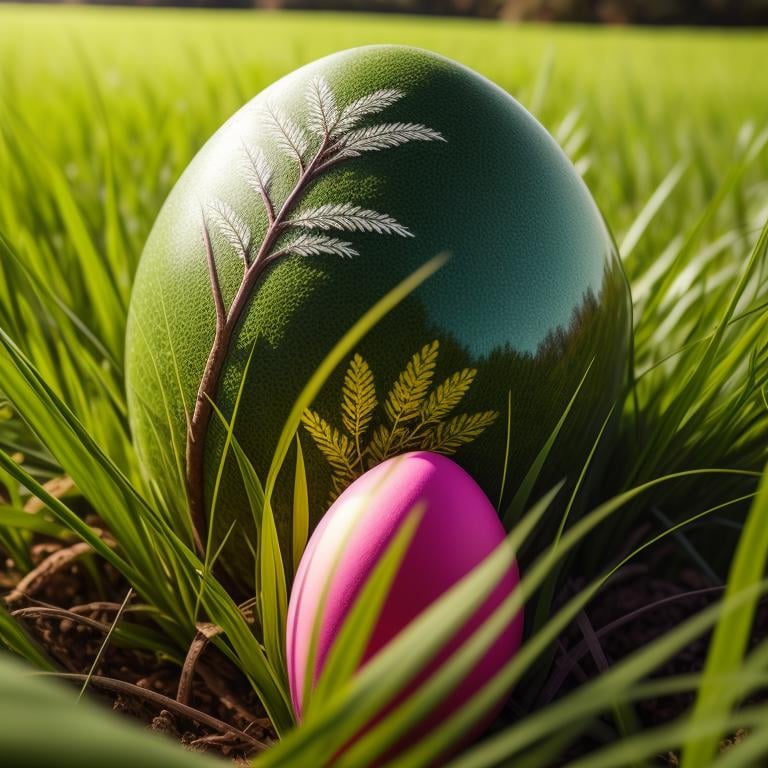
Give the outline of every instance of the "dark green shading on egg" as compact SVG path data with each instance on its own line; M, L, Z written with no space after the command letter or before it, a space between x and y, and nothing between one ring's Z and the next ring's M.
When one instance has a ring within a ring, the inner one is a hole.
M264 482L280 431L301 388L342 334L376 301L435 254L449 251L451 259L365 337L356 349L371 368L379 404L368 434L378 427L386 395L413 355L436 339L440 343L432 388L459 370L478 371L455 413L499 412L493 423L453 455L495 502L499 498L507 440L508 393L511 389L511 436L503 508L541 448L591 363L588 377L545 470L542 486L577 473L619 392L625 374L631 323L629 292L613 241L588 191L572 164L540 124L502 89L463 66L427 51L397 46L373 46L337 53L292 73L257 96L223 125L192 161L161 210L142 256L132 299L126 350L130 417L137 445L148 474L171 505L183 510L186 425L213 340L215 312L201 231L201 213L212 199L224 201L246 221L257 245L268 226L263 203L244 180L244 145L261 148L275 171L271 197L282 202L296 179L296 163L278 150L268 127L267 104L290 116L301 127L308 123L306 88L319 77L327 82L339 107L380 89L397 88L405 96L360 124L416 123L437 131L444 140L418 141L349 158L317 179L296 209L344 202L387 214L414 233L412 238L374 232L327 232L351 244L359 255L286 256L270 267L258 283L229 349L215 404L229 419L248 357L252 356L234 435ZM221 560L244 586L252 580L253 567L246 538L254 540L250 509L232 453L226 461L215 515L214 548L236 521ZM331 490L331 466L303 427L300 432L308 478L312 523L324 513ZM224 300L229 304L242 276L243 264L229 243L211 227L213 249ZM292 449L272 501L286 556L289 552L294 456ZM332 375L312 408L336 427L342 427L341 395L346 364ZM205 486L209 502L226 433L215 416L206 435Z

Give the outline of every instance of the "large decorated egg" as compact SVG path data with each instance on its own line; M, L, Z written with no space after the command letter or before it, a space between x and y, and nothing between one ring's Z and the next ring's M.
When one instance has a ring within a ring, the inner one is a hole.
M263 91L224 124L195 157L169 196L149 237L135 281L125 350L131 426L146 472L178 520L185 520L187 505L202 540L213 518L212 552L230 534L221 560L247 589L252 579L252 515L227 427L264 482L283 426L303 386L341 336L382 296L438 253L450 253L448 262L368 332L333 374L305 415L299 432L314 524L333 499L358 476L386 459L406 451L427 450L452 456L502 509L560 417L587 368L590 372L542 477L542 485L577 473L622 384L630 331L629 292L612 239L588 191L572 164L540 124L507 93L468 68L424 50L386 45L344 51L301 68ZM295 451L292 447L271 499L283 543L290 541Z
M363 666L445 592L493 552L505 539L505 532L494 507L473 479L452 460L431 452L411 452L385 461L357 479L342 493L318 525L301 560L291 595L286 634L286 657L293 707L300 719L303 693L309 691L322 673L336 638L369 577L411 513L418 514L416 527L379 612L361 662ZM446 719L502 670L518 649L522 633L522 613L518 613L463 679L399 744L401 749ZM426 681L514 591L519 579L516 563L512 562L497 586L410 685L398 696L401 700ZM317 636L311 685L304 681L314 632ZM495 712L488 711L486 723Z

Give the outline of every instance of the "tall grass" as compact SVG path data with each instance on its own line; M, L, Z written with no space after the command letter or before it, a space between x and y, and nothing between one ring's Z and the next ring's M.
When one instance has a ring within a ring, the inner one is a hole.
M555 641L617 570L661 538L679 537L684 555L711 573L730 574L725 599L547 707L522 694L517 720L453 760L453 766L546 766L562 760L572 742L604 716L621 738L573 764L587 768L641 764L661 750L682 747L689 766L758 764L768 752L768 742L755 736L727 757L712 758L719 735L740 726L758 729L768 724L765 706L738 709L741 701L765 683L766 646L748 644L767 554L765 484L755 500L758 479L768 458L767 346L768 84L752 72L768 40L765 34L520 28L484 23L294 15L2 7L0 11L0 479L0 547L22 571L31 569L28 548L36 534L87 542L152 606L151 623L120 623L114 637L134 647L153 648L180 664L202 617L223 629L213 640L252 683L282 742L255 761L259 765L322 765L411 680L489 590L548 510L551 494L533 505L532 493L546 450L525 478L504 478L515 499L504 519L519 520L506 544L409 627L358 675L352 672L406 538L386 558L370 583L317 688L307 692L308 715L296 729L286 689L283 648L286 591L307 536L307 480L300 462L295 471L292 552L279 552L269 500L275 478L293 443L301 412L362 333L442 263L437 256L374 307L342 338L307 384L285 425L267 478L257 478L231 434L227 445L239 461L259 531L254 622L235 604L215 576L216 551L197 558L184 515L143 476L130 442L123 386L122 346L131 282L144 240L166 194L194 153L219 124L259 89L302 63L341 48L372 42L406 42L446 53L486 74L528 105L555 135L591 188L618 238L633 291L635 323L633 371L618 410L621 425L608 474L583 502L593 510L581 518L564 515L557 537L525 574L519 588L408 701L391 711L339 758L339 765L365 765L388 749L461 679L524 603L536 618L522 650L465 707L398 758L397 765L428 765L478 720L507 686L536 687L547 668ZM696 706L679 720L635 737L631 705L660 691L699 691ZM0 743L17 744L11 727L41 703L44 685L10 669L0 685L22 702L9 708L0 697ZM715 626L714 638L703 674L651 682L647 675L699 634ZM38 668L52 670L51 661L8 612L0 608L0 642ZM586 565L593 581L554 612L555 586L575 563ZM615 544L649 518L666 521L629 553ZM76 487L61 499L46 481L66 473ZM115 544L83 519L83 506L98 513ZM61 691L51 688L49 719L63 716ZM96 715L64 719L70 739ZM55 764L58 755L42 742L34 748ZM744 534L739 540L742 515L754 499ZM573 474L584 479L591 456ZM179 754L178 765L197 761Z

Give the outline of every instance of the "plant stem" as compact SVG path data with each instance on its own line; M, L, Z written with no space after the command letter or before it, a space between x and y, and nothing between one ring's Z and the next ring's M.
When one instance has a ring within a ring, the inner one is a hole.
M203 237L216 313L216 328L213 343L201 379L192 416L189 423L186 446L186 477L187 493L195 547L202 556L205 551L204 540L206 525L204 506L204 470L205 442L221 375L231 344L234 333L248 304L256 284L268 266L285 253L282 249L272 252L278 237L287 228L287 217L299 201L301 196L320 171L327 169L334 159L328 157L329 136L326 135L314 157L305 168L300 162L298 181L276 213L268 195L262 193L268 218L268 227L256 256L245 266L243 278L228 311L224 309L224 305L207 227L203 224Z

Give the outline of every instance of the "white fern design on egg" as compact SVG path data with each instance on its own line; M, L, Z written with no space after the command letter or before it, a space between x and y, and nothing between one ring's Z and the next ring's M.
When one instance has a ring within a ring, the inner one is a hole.
M244 217L225 201L213 199L204 206L202 217L202 234L216 315L216 329L213 343L200 383L187 434L186 459L187 494L198 547L201 551L205 533L205 517L203 509L203 463L205 439L222 370L233 334L259 278L270 264L287 255L303 257L332 256L351 259L359 254L352 243L333 234L339 232L412 238L413 232L389 214L369 209L351 202L332 203L301 208L302 198L312 183L331 168L369 152L383 151L414 142L446 142L441 132L420 123L399 121L370 123L370 119L401 100L406 92L396 88L377 89L341 107L326 78L315 77L306 89L307 120L304 126L273 104L266 105L266 117L274 148L296 165L296 181L282 200L275 199L273 191L274 170L262 148L243 143L243 181L260 201L267 215L267 228L260 242L255 241L252 229ZM242 280L229 306L225 305L219 282L209 224L243 264Z

